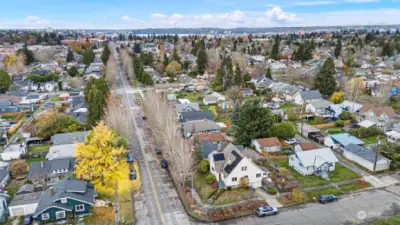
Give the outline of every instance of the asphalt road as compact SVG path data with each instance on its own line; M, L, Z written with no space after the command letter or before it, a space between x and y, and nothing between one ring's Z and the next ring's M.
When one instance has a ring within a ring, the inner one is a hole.
M254 215L216 223L204 223L198 222L187 215L170 178L167 172L160 168L159 160L155 152L151 137L145 130L146 122L142 120L143 113L133 100L137 97L133 94L136 91L129 85L124 75L119 71L118 88L124 97L124 105L129 111L129 118L126 120L131 124L132 130L132 135L131 139L132 147L132 152L138 161L141 177L142 187L140 191L134 194L136 224L159 225L163 224L170 225L190 225L205 224L238 225L336 225L341 224L346 221L351 221L358 222L365 218L376 217L386 210L394 203L400 203L400 186L394 186L382 189L376 189L350 195L342 198L338 201L334 203L324 205L318 204L310 204L281 210L279 214L274 216L261 218Z

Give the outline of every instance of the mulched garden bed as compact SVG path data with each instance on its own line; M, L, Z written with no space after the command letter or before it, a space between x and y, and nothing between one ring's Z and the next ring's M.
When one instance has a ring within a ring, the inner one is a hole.
M256 209L259 207L263 205L267 205L266 201L260 200L256 200L258 201L254 201L247 203L237 204L230 207L218 208L219 209L209 210L208 213L209 218L213 221L217 221L229 219L244 216L250 215L256 213Z

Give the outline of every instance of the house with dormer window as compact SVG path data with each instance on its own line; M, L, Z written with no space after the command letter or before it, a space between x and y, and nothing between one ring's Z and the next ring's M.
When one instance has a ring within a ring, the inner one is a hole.
M42 161L31 162L30 167L28 174L28 178L32 183L36 184L53 183L59 180L61 180L67 177L72 177L72 173L74 170L75 158L65 158L63 159L58 159Z
M86 181L71 178L59 181L44 191L41 196L37 207L33 217L41 223L47 223L64 221L70 219L89 214L91 212L97 193L94 188L94 185Z

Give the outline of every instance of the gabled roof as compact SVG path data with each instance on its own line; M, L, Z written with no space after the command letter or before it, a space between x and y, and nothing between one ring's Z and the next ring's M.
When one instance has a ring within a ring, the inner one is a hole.
M282 146L282 145L278 139L279 138L273 137L269 137L271 138L264 138L256 139L256 140L261 147L269 147L278 146Z
M313 166L318 167L327 162L328 163L333 163L331 164L338 162L338 160L330 148L320 148L322 149L317 149L305 151L301 151L295 152L296 155L304 167Z
M53 186L54 194L51 194L50 188L46 189L41 195L39 203L33 217L37 217L41 213L48 208L52 208L52 207L64 209L72 211L73 207L67 203L60 203L60 198L68 198L88 204L93 205L94 199L97 195L97 193L94 189L94 185L82 180L72 178L68 178L58 182Z
M332 138L332 139L340 144L340 145L345 146L346 146L351 144L360 145L365 143L361 140L347 133L342 133L340 134L333 134L328 136Z
M53 174L53 171L62 170L68 169L68 172L65 173L70 173L73 171L75 163L75 158L66 158L62 159L58 159L42 161L37 161L31 162L30 167L30 169L28 173L28 177L33 180L35 176L48 176Z
M42 194L42 192L35 192L31 193L28 193L16 195L14 197L8 206L10 206L8 207L24 205L38 203Z
M9 99L0 99L0 107L5 108L9 107L14 105L13 102Z
M54 145L59 145L72 144L76 142L83 143L85 140L85 138L88 133L88 131L84 131L80 132L76 132L66 133L56 134L51 137L51 141L53 144Z
M333 102L323 99L320 99L316 101L311 103L310 104L317 109L325 109L334 104Z
M190 121L199 120L203 120L205 119L214 121L214 117L211 110L205 110L203 111L197 111L181 112L181 121L185 122Z
M177 113L180 113L190 111L200 111L200 108L198 103L187 103L185 104L175 104L175 109Z
M302 99L304 100L321 99L322 97L321 92L320 94L319 90L312 90L308 91L303 91L299 92Z
M349 144L342 149L346 151L347 151L364 159L365 159L370 162L374 163L375 161L376 154L369 149L358 145L353 144ZM388 159L379 155L378 156L377 160L379 161L383 159L389 160Z
M202 132L210 130L220 130L220 127L214 121L205 119L206 120L201 120L185 122L182 124L183 128L183 131L186 133L193 133L193 131L198 132Z

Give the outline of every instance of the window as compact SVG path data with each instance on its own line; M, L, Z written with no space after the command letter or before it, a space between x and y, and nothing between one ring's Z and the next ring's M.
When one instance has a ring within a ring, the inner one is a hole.
M42 213L42 217L41 215L43 221L45 221L49 219L49 214L47 213L43 214Z
M211 170L214 171L214 167L211 167Z
M257 173L256 176L256 178L260 178L261 177L261 173Z
M244 166L240 169L243 171L247 171L247 166Z
M233 177L232 180L232 182L236 182L237 181L237 177Z
M267 173L263 173L263 176L267 176Z
M244 178L247 179L248 179L248 175L245 175Z
M67 203L67 199L65 198L61 198L61 203Z
M78 212L84 211L85 209L83 204L79 205L76 205L75 207L75 211Z
M56 214L56 219L62 219L66 217L66 215L65 211L57 211Z

